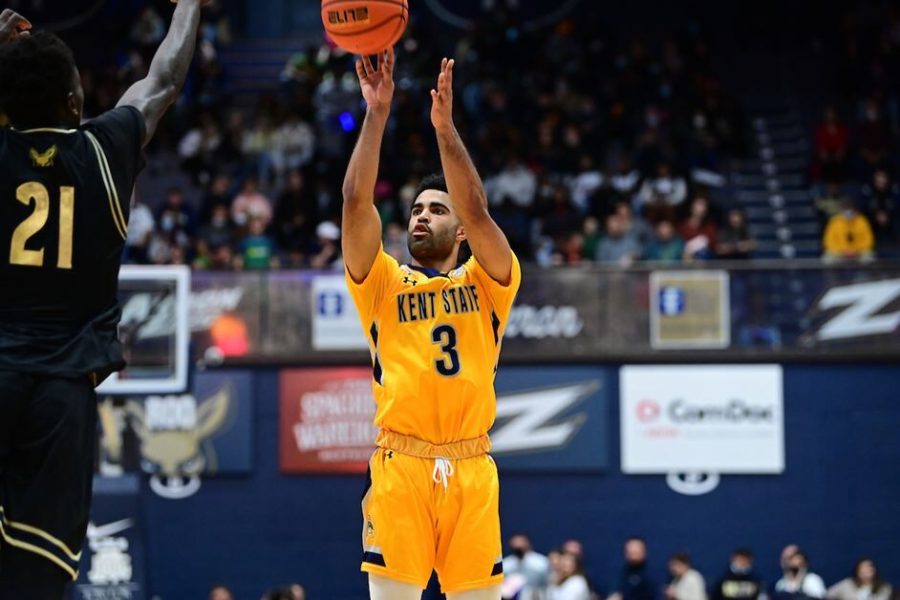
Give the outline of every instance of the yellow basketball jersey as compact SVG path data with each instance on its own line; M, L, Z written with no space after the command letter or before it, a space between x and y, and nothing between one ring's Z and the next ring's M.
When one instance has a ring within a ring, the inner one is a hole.
M492 279L473 257L462 266L447 274L430 273L423 269L400 265L381 249L366 280L357 285L347 273L347 282L367 335L373 359L374 395L377 405L375 425L385 430L417 438L437 445L476 438L488 434L496 415L494 381L503 333L521 280L520 264L514 255L510 284L505 287Z

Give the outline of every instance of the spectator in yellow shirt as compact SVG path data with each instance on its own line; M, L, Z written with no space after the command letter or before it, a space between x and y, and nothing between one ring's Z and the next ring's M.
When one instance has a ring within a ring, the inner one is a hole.
M823 239L824 254L823 259L827 262L850 261L868 262L874 260L875 256L874 236L869 222L856 208L852 202L847 202L841 211L830 218L827 223Z

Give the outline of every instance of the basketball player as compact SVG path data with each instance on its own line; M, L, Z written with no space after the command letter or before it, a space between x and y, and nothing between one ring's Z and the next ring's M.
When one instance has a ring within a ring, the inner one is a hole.
M130 88L115 108L82 126L83 92L72 52L56 35L41 32L29 35L30 22L9 10L0 15L0 109L12 127L0 129L0 409L0 600L55 600L63 597L65 585L76 577L90 509L97 415L94 387L110 373L125 366L116 332L121 313L117 302L118 271L129 217L129 199L142 164L141 153L168 107L176 100L192 59L200 16L201 0L181 0L175 9L171 28L151 64L147 77Z
M520 283L520 267L504 235L489 215L484 188L452 121L452 86L454 61L444 59L432 101L431 120L437 136L444 176L430 176L421 183L408 224L408 246L414 261L401 266L381 248L381 224L373 200L381 144L393 96L394 51L386 51L376 67L365 57L355 65L368 108L360 137L349 164L344 185L343 248L348 283L372 351L378 449L370 460L369 485L363 500L363 571L368 573L372 600L419 600L434 568L449 600L499 600L502 574L498 479L487 434L495 419L494 377L507 318ZM458 261L460 246L467 241L474 256L461 266Z

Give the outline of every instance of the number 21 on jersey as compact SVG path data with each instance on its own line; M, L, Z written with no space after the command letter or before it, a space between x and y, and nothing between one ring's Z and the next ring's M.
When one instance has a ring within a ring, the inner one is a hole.
M28 240L44 228L48 220L50 209L50 194L46 187L38 182L29 182L19 186L16 195L17 201L33 209L31 214L17 226L13 233L10 246L10 263L16 265L40 267L44 266L44 247L34 250L25 248ZM57 269L72 269L73 230L75 191L73 187L64 186L60 188L59 205L59 244Z

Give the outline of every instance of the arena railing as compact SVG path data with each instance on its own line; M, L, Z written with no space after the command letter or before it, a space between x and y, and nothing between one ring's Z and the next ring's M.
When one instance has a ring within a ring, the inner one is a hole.
M525 265L522 288L505 326L502 360L507 363L665 362L700 361L888 361L900 358L900 262L828 265L816 260L715 262L669 265L638 263L625 269L593 266L548 269ZM199 272L193 274L191 312L193 354L210 363L278 365L289 364L367 364L370 359L366 340L339 271Z

